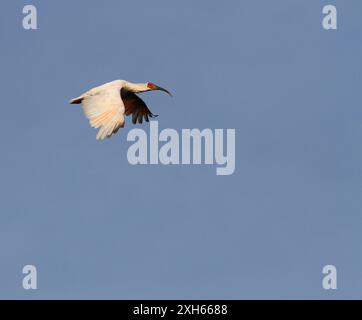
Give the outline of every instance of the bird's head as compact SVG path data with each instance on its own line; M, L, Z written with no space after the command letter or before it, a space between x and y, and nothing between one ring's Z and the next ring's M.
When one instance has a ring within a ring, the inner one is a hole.
M152 91L159 90L165 92L172 97L172 94L167 90L163 88L158 86L151 82L147 82L147 88Z

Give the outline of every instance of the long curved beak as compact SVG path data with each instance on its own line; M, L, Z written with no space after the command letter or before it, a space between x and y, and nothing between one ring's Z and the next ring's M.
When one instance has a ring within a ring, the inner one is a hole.
M156 85L154 89L152 90L157 90L165 92L172 97L173 95L167 90L163 88Z

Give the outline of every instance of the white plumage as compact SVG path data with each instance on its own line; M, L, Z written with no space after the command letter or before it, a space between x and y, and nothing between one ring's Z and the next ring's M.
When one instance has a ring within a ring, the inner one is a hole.
M89 120L91 126L99 129L97 136L97 140L102 140L117 132L120 128L124 127L125 119L125 115L133 114L133 123L137 122L142 123L143 118L148 122L150 117L155 117L143 101L135 93L143 92L153 90L161 90L166 92L171 95L168 91L152 83L133 83L123 80L116 80L91 89L80 96L71 100L70 104L82 104L84 113Z

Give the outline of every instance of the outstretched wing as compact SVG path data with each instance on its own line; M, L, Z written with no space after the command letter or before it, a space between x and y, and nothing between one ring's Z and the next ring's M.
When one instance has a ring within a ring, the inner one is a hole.
M153 118L158 116L154 115L149 109L143 100L136 95L135 93L128 91L124 89L121 89L121 95L125 108L125 112L126 116L132 114L132 120L133 124L139 123L142 124L144 118L145 122L149 122L149 118Z
M97 134L97 140L102 140L117 132L120 128L124 126L124 117L125 107L119 93L119 89L115 88L106 88L106 89L92 93L89 95L85 95L81 102L82 104L83 110L86 116L89 120L91 126L95 128L100 128Z

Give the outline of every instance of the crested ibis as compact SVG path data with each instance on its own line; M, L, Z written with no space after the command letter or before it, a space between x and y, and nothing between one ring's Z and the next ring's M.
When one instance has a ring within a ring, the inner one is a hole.
M95 128L100 128L96 137L97 140L102 140L115 134L120 128L124 127L125 121L125 116L132 115L132 121L135 125L138 121L141 125L144 119L147 123L150 119L158 116L153 114L142 99L137 96L136 93L157 90L163 91L172 96L170 92L150 82L144 83L133 83L123 80L116 80L94 88L75 98L70 100L70 104L81 104L85 115L89 120L91 126Z

